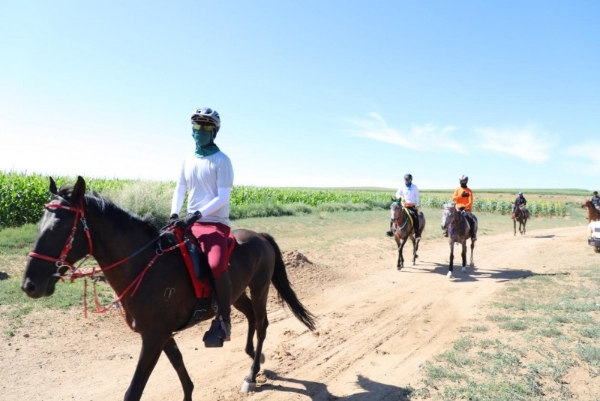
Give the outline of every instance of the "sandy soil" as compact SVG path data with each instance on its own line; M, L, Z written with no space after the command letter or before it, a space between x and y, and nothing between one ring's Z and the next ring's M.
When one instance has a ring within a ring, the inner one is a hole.
M239 390L252 361L243 353L247 324L238 313L234 317L233 340L221 349L204 349L201 339L208 323L189 329L175 336L195 386L195 400L394 400L406 385L418 385L422 377L420 366L460 337L459 328L485 317L484 304L508 281L531 275L568 272L569 266L597 263L600 257L585 244L586 232L582 227L556 229L529 231L526 237L505 234L480 237L475 252L475 267L462 274L458 268L455 279L447 279L448 244L445 239L422 240L418 263L399 272L395 267L396 255L393 240L385 237L359 241L350 238L337 243L334 250L308 253L298 249L284 249L291 281L301 300L318 318L317 332L310 332L285 309L279 307L273 294L269 312L270 324L264 351L266 359L259 377L261 384L257 391L244 396ZM84 318L80 310L71 312L33 313L27 316L22 329L9 341L3 341L0 353L0 400L121 400L135 368L140 347L140 337L128 329L118 312ZM161 356L144 393L143 400L181 400L183 395L177 376L165 357ZM585 400L600 397L598 384L582 380L578 392ZM336 258L336 267L332 267L331 259Z

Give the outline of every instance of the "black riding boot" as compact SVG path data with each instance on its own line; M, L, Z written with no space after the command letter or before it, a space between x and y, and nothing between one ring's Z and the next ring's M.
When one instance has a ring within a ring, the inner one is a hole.
M475 223L474 219L470 218L467 219L470 225L470 237L474 240L476 240L475 231Z
M394 221L394 219L391 219L390 222L390 228L386 233L386 235L391 237L392 235L393 237L393 232L392 228Z
M231 336L231 321L230 317L231 307L231 281L229 271L225 271L223 275L219 278L214 280L217 294L218 314L223 324L225 333L224 341L229 341Z
M419 220L418 212L415 210L414 209L413 221L413 225L416 239L420 239L421 235L420 231Z

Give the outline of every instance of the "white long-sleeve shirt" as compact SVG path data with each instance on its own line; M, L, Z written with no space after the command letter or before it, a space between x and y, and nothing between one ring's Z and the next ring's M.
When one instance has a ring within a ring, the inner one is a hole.
M172 198L171 213L179 214L184 201L186 192L189 191L187 205L187 213L193 213L199 210L202 214L201 222L213 222L231 225L229 220L230 208L230 196L233 185L233 169L230 158L220 151L212 155L200 158L193 154L186 157L183 162L180 175Z
M412 205L419 207L420 206L419 193L418 187L414 184L412 184L408 187L405 185L400 187L396 193L396 198L401 198L404 200L404 204L409 206Z

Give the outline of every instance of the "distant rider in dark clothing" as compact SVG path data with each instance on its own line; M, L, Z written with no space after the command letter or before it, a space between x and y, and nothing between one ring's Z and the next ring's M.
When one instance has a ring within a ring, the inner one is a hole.
M598 191L594 191L593 193L593 197L591 198L591 202L594 207L599 211L600 211L600 198L598 195Z
M527 203L527 201L525 198L523 194L523 192L519 192L517 197L512 207L512 215L513 219L515 216L515 212L519 207L520 205L524 205L524 207Z

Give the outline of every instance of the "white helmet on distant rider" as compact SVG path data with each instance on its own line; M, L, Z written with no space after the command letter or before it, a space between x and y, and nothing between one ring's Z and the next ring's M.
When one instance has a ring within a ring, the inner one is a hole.
M192 123L197 124L208 124L214 126L214 135L215 137L220 128L220 117L217 111L213 109L209 108L199 108L192 114L191 119Z
M468 176L464 175L462 175L459 179L460 184L467 184L469 179Z

